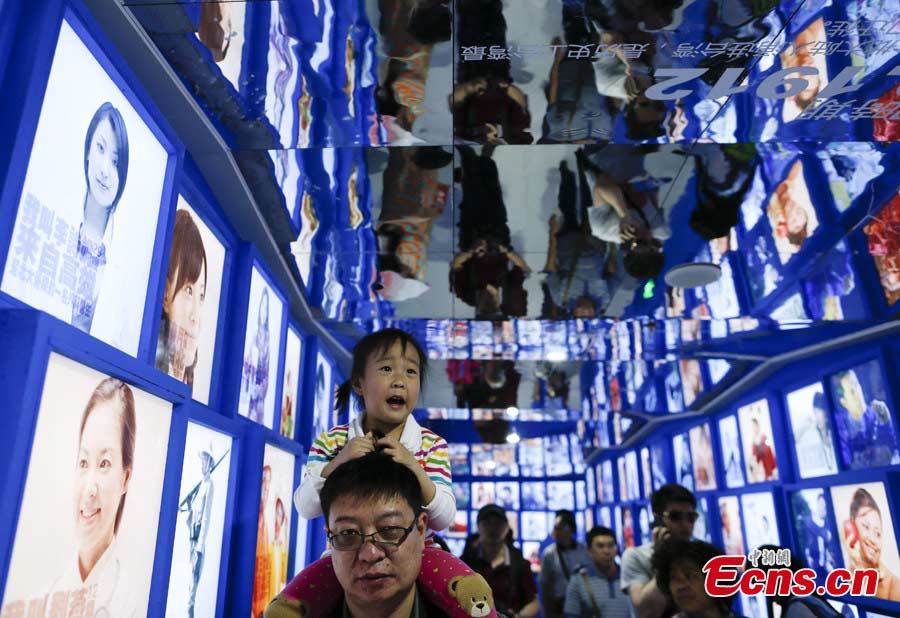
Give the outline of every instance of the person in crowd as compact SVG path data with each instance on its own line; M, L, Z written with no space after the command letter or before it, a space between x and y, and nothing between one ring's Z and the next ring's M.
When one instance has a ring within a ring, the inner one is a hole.
M478 362L476 374L470 382L466 383L462 381L454 384L458 407L496 409L504 409L518 406L518 391L522 376L520 372L516 369L515 362L507 360L491 360Z
M698 515L696 508L696 498L689 490L677 484L665 484L651 495L651 507L654 517L650 542L625 551L622 557L622 571L621 580L622 590L628 594L633 604L637 618L668 618L674 614L674 607L667 591L659 586L653 563L654 555L663 543L669 539L686 540L691 538Z
M603 241L618 243L623 254L623 264L626 272L637 279L653 278L662 271L665 260L661 244L671 236L668 220L671 209L685 193L688 180L693 177L694 159L670 147L647 146L638 148L619 144L586 146L575 153L580 164L586 171L592 187L592 206L587 210L592 234ZM646 189L638 190L635 183L641 183Z
M558 204L563 217L562 223L555 213L549 220L548 250L543 272L547 274L544 283L554 305L560 308L562 315L590 319L598 316L609 303L610 295L609 287L605 279L609 254L609 246L591 234L586 215L586 208L589 203L589 193L581 190L581 196L587 199L587 203L578 204L578 194L575 175L563 160L559 165L560 181ZM579 223L579 210L581 214L581 223Z
M615 563L618 549L614 532L607 527L596 526L587 533L587 547L593 564L579 570L571 578L566 589L564 609L565 618L631 618L632 614L631 599L621 590L619 566Z
M755 144L701 144L698 152L703 163L698 166L697 185L697 202L689 220L690 227L704 239L711 240L726 237L740 220L740 208L744 198L752 183L759 161Z
M770 616L772 613L772 605L780 605L782 618L840 618L841 614L829 605L821 595L814 592L810 596L799 597L795 595L782 596L777 594L767 598ZM789 551L790 559L789 569L794 572L808 567L794 552ZM760 552L769 551L778 552L787 549L773 545L763 545L758 548ZM763 571L768 571L773 568L780 568L760 560L757 564Z
M489 59L478 58L468 61L463 57L456 67L456 84L450 100L455 138L469 143L498 144L530 144L534 140L530 130L531 119L526 95L512 82L510 58ZM458 48L465 54L465 49L489 49L492 45L506 49L506 21L503 15L503 4L501 0L456 0L454 15L458 17L456 33Z
M740 618L730 610L734 597L711 597L706 590L705 583L706 578L702 570L705 564L714 557L723 555L722 550L706 542L674 537L665 540L653 554L652 566L656 574L657 585L661 593L671 596L675 606L679 611L675 618Z
M158 340L155 363L156 367L188 385L193 386L195 368L199 359L198 342L202 326L202 310L205 299L207 280L207 263L205 250L199 229L188 211L180 208L176 213Z
M339 387L335 404L335 410L347 409L353 395L364 412L350 423L333 427L316 438L310 450L305 477L294 495L295 506L302 517L311 519L323 514L320 493L328 477L347 464L375 451L383 452L410 470L418 481L424 501L423 507L429 529L425 538L426 546L432 548L433 531L445 529L453 522L456 512L456 503L452 488L448 445L440 436L420 426L412 416L427 370L427 356L417 341L405 331L389 328L366 335L354 346L351 378ZM317 588L337 590L329 555L312 564L305 571Z
M593 143L611 140L615 114L617 110L613 101L600 93L596 89L592 58L573 58L567 53L568 47L557 37L552 40L555 51L554 59L545 88L547 107L543 121L541 143ZM562 8L565 42L569 45L589 45L596 41L598 35L584 16L582 4L576 3L564 3Z
M398 138L415 141L410 134L416 120L425 113L425 91L434 45L450 39L452 19L447 0L379 0L379 32L383 40L384 58L379 73L384 76L374 94L378 111L387 125L397 127ZM397 139L391 139L392 143L397 144Z
M539 614L540 606L530 564L513 544L506 511L497 504L488 504L480 509L477 516L478 536L472 538L472 544L467 543L468 552L463 554L464 561L476 572L483 576L491 588L498 612L503 612L511 618L533 618Z
M421 147L417 148L388 148L388 162L383 174L383 193L381 210L376 227L378 246L378 267L383 287L380 293L389 300L408 300L421 294L428 289L425 279L429 248L434 223L444 211L450 187L440 182L440 169L451 163L453 159L452 153L439 147Z
M583 544L576 542L577 528L575 515L570 510L558 510L555 515L554 526L551 535L555 542L546 548L542 554L539 580L545 618L562 618L566 591L575 571L591 564L591 557Z
M459 299L476 309L476 317L480 319L503 319L507 316L525 316L527 309L527 293L524 288L524 281L531 269L523 258L511 247L511 236L496 163L490 157L490 150L477 155L471 146L457 146L461 161L462 199L459 206L459 251L452 261L450 276L450 288Z
M428 523L420 481L410 467L399 462L390 453L370 451L335 468L321 486L320 503L326 522L326 531L332 550L333 577L340 583L336 595L341 598L334 610L324 615L334 618L447 617L450 607L438 607L424 595L417 581L422 570ZM266 612L266 618L284 617L301 618L306 615L305 600L292 602L284 594L277 596Z

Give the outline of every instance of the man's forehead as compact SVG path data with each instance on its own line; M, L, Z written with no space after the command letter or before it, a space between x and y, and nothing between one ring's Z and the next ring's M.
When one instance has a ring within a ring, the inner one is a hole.
M406 500L399 496L383 497L360 497L352 495L344 495L334 500L330 508L329 519L331 524L342 522L353 522L358 523L377 522L384 519L400 517L405 520L412 518L413 512Z

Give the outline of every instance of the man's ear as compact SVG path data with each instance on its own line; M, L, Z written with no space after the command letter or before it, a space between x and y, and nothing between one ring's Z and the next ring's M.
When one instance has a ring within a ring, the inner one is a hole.
M423 511L418 517L416 521L416 526L420 534L424 535L427 528L428 519L428 515Z

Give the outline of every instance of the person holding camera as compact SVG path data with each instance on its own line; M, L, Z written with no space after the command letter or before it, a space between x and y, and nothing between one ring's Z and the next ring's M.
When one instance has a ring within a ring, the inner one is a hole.
M696 499L692 492L679 484L666 484L651 495L651 507L654 517L650 542L627 550L623 554L621 568L621 581L622 589L631 599L635 612L636 618L669 618L677 612L669 595L663 592L658 585L652 564L654 554L661 545L670 539L682 540L686 541L692 538L694 525L699 515L696 510Z

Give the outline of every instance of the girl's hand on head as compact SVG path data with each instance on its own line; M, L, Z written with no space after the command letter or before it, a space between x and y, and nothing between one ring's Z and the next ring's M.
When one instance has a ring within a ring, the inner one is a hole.
M375 449L375 442L370 431L366 436L353 438L346 445L335 458L335 464L338 465L354 460L374 451Z
M412 453L395 438L385 437L376 442L375 446L382 449L387 454L396 462L405 466L414 472L421 467L419 463L415 458Z

